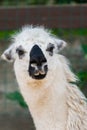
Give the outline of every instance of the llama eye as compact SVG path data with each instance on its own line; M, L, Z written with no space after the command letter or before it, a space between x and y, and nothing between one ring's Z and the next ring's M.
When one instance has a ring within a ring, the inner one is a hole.
M21 46L20 47L16 49L16 51L18 54L21 59L22 57L25 53L25 52Z
M54 45L51 43L49 43L46 50L47 51L50 53L48 54L52 56L53 54Z
M19 56L20 56L24 55L24 51L23 50L19 50L18 52Z

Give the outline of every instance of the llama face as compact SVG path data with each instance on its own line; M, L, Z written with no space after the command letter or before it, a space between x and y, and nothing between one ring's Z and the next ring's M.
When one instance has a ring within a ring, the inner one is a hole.
M45 78L48 72L48 61L47 59L52 56L49 54L51 53L49 49L49 52L45 47L41 45L43 43L39 43L35 44L37 43L32 43L31 47L30 45L29 47L28 43L26 49L25 46L19 45L21 46L16 47L16 55L17 55L15 60L14 62L15 66L18 66L19 65L20 70L21 68L21 73L27 72L25 73L28 74L28 77L32 77L31 78L36 80L40 80Z
M36 29L38 28L26 29L26 27L23 31L16 35L14 39L14 43L3 53L2 57L3 59L8 61L11 62L13 61L14 62L14 66L16 73L16 75L24 76L23 79L26 77L26 79L42 80L51 74L48 73L50 72L55 72L54 70L58 65L58 59L55 58L58 56L56 56L59 51L60 50L67 44L62 40L56 38L50 34L44 29L40 28Z

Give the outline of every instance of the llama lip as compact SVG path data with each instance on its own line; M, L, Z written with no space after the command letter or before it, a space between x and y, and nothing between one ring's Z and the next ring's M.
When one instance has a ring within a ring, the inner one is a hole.
M44 75L40 74L38 75L33 75L32 78L38 80L44 79L46 75L47 74L42 74Z

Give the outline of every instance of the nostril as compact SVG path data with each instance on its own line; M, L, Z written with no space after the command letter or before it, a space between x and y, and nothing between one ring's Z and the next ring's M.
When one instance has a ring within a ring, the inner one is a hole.
M43 65L43 67L47 66L47 62L44 62Z
M44 64L44 68L43 66L45 72L47 73L48 69L48 65L46 64Z
M38 65L36 66L41 66L46 63L47 63L47 62L46 58L39 56L38 57L36 56L32 57L31 56L30 63L31 65L32 63L32 66Z

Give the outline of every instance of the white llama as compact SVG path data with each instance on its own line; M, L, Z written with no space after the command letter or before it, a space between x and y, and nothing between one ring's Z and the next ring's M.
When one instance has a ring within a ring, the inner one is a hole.
M2 54L2 58L7 61L14 62L14 69L21 93L23 95L24 99L28 106L35 124L36 130L87 130L87 105L85 96L83 95L76 85L73 85L72 82L76 82L76 77L71 71L69 67L68 60L67 62L66 58L58 53L66 44L64 41L59 39L53 35L47 30L43 28L45 27L38 27L26 26L20 31L12 37L12 42L13 44Z

